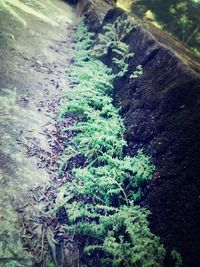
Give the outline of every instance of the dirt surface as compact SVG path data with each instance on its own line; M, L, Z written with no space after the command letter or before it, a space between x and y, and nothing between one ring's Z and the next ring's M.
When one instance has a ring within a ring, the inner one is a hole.
M44 109L52 99L58 95L60 89L66 88L65 75L65 71L67 68L67 41L68 27L74 18L74 10L67 4L61 1L56 0L48 1L5 1L6 5L0 4L0 76L0 133L1 137L0 160L0 197L1 201L0 208L0 266L26 266L24 264L20 265L20 261L29 256L23 250L20 240L20 228L18 222L18 214L15 209L24 202L23 196L28 193L29 188L49 183L49 174L38 163L37 159L28 155L25 146L34 147L36 142L45 151L50 151L49 143L44 131L51 126L52 117ZM26 265L29 266L29 261L26 261Z

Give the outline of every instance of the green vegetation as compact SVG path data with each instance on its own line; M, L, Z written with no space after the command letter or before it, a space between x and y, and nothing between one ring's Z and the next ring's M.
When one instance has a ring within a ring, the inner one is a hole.
M190 46L199 53L200 51L200 15L199 17L200 11L200 0L180 0L176 1L172 0L132 0L132 12L140 17L146 17L160 25L164 29L168 31L177 37L182 41Z
M182 259L181 255L177 250L173 249L171 252L171 256L175 263L175 267L181 267L182 265Z
M78 121L75 125L64 128L63 132L74 132L74 137L67 141L66 147L60 163L60 174L64 174L66 166L71 167L74 178L61 187L55 203L55 211L64 206L67 213L68 224L63 225L64 230L75 234L76 238L81 240L81 266L129 266L154 267L161 266L165 255L165 248L159 243L159 238L150 232L148 220L149 212L137 204L143 193L142 188L151 178L154 167L150 162L150 158L140 151L133 157L123 156L123 149L127 142L123 139L124 131L124 126L116 108L112 105L112 82L115 77L126 73L127 69L123 64L118 64L118 70L115 74L97 58L102 54L105 39L111 31L116 37L116 33L109 25L105 27L105 35L100 37L100 43L92 51L90 48L92 35L88 33L83 23L80 23L76 32L75 43L74 63L70 70L71 82L75 87L63 93L61 110L59 116L59 121L64 121L67 115L77 116ZM122 60L124 50L128 53L128 46L124 44L121 37L114 45L112 40L105 49L112 47ZM84 165L78 167L75 160L77 156L84 158ZM142 74L140 67L134 77ZM126 49L121 51L121 45Z
M95 45L93 49L93 56L98 58L108 54L112 52L113 70L118 76L123 77L128 70L129 59L133 57L134 53L129 53L129 45L124 42L124 38L134 29L138 26L133 18L127 18L126 20L122 20L119 16L114 23L107 23L104 27L104 33L98 35L98 44ZM136 70L131 78L135 78L139 77L142 73L142 65L137 66Z

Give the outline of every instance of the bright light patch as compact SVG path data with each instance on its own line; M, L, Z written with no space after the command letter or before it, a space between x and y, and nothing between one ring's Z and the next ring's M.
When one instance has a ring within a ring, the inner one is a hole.
M58 24L52 20L42 13L33 9L33 8L25 4L18 0L0 0L0 7L2 7L5 9L13 16L25 26L26 26L27 23L25 19L19 14L21 12L17 12L16 9L16 8L20 10L18 11L22 11L38 18L45 22L55 26Z
M118 0L117 3L117 7L121 8L129 12L131 9L131 5L133 1L131 0Z

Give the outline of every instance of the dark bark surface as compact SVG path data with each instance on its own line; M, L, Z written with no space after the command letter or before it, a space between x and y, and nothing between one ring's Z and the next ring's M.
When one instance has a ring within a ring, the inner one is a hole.
M105 15L111 8L115 7L116 0L101 0L103 1L95 0L78 0L77 9L77 15L80 16L84 16L85 18L85 22L87 26L89 31L97 32L100 27Z
M129 44L130 49L135 55L129 65L129 71L126 77L116 79L114 97L116 104L121 107L126 129L126 139L128 143L127 153L134 154L139 148L143 148L148 155L152 156L152 160L156 167L156 171L151 185L142 204L151 209L151 225L152 231L161 237L161 241L170 249L175 248L183 255L184 266L191 267L200 266L200 232L199 228L200 218L200 106L200 69L199 58L188 48L166 33L150 25L144 25L132 31L125 41ZM126 14L117 8L108 12L103 23L112 22L119 16L126 17ZM143 68L143 75L135 80L130 80L130 75L140 63ZM112 66L111 54L104 60L108 65ZM168 261L167 266L173 266Z

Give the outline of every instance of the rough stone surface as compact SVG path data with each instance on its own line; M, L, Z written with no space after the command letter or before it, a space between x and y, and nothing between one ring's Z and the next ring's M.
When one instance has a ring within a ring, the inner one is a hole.
M183 255L184 266L191 267L200 266L200 232L199 228L200 218L200 106L200 60L192 51L170 35L150 25L144 25L132 31L125 41L130 45L130 51L135 53L134 58L130 60L129 71L125 77L116 79L114 97L116 104L121 106L126 128L126 138L128 142L127 153L134 154L139 148L143 148L147 154L152 156L153 161L157 169L153 177L153 181L142 203L152 211L151 222L152 231L161 237L161 241L170 249L175 248ZM109 11L104 20L103 25L108 22L112 22L119 16L124 17L128 16L120 9L114 9ZM143 75L135 80L130 80L130 75L139 63L143 68ZM105 62L112 67L112 54L106 57ZM173 266L168 261L165 266Z

